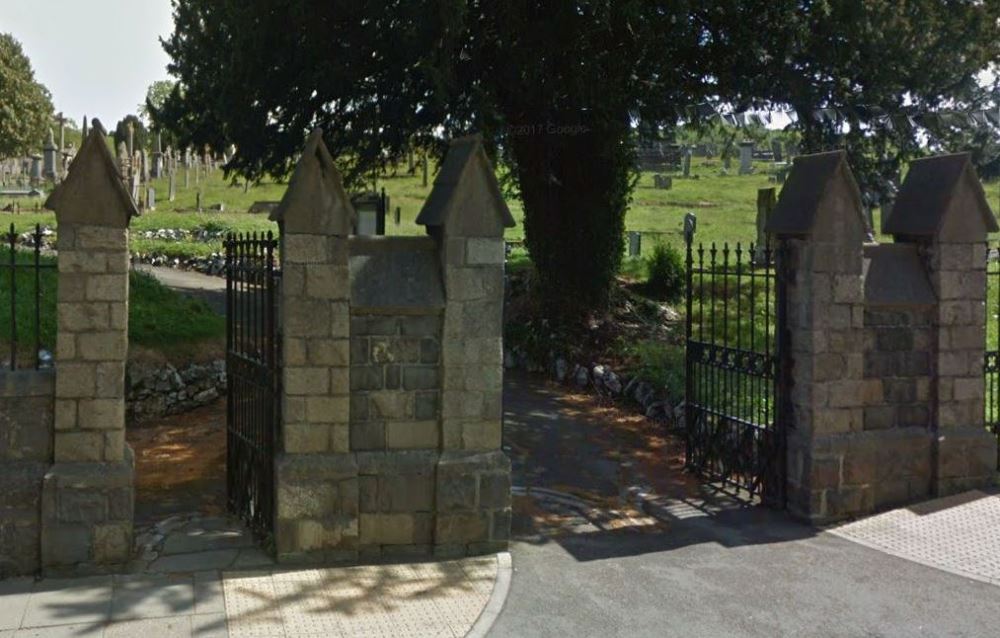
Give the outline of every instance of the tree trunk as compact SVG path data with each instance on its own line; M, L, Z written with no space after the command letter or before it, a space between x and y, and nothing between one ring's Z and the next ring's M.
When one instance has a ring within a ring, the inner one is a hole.
M625 212L634 175L634 150L629 142L629 130L625 124L590 128L581 126L562 128L554 124L545 124L543 130L530 130L521 135L512 135L509 140L516 162L525 216L524 225L526 244L540 279L542 297L550 316L557 320L580 321L581 315L604 306L622 258Z

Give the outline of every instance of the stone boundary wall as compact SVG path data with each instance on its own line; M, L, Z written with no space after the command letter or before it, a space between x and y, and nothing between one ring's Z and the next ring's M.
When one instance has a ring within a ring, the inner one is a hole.
M227 392L225 359L202 363L193 363L178 368L171 364L155 365L130 361L126 367L126 419L130 424L173 414L181 414L213 402Z
M455 140L418 221L428 228L429 237L352 237L355 215L319 132L312 133L282 203L271 215L282 227L283 450L277 461L277 554L282 562L350 561L422 556L458 556L506 548L510 525L510 462L500 449L502 414L502 315L504 255L503 228L514 221L499 195L492 169L477 138Z
M2 479L0 493L0 578L36 573L40 568L41 504L43 478L51 466L53 458L53 424L55 376L54 370L0 371L0 475Z
M859 190L842 151L799 157L766 228L789 245L787 304L792 386L786 399L788 508L796 516L821 524L995 483L997 443L985 427L983 362L985 350L985 241L998 227L967 155L943 156L914 162L890 216L883 223L883 231L896 239L893 243L865 245L866 228Z

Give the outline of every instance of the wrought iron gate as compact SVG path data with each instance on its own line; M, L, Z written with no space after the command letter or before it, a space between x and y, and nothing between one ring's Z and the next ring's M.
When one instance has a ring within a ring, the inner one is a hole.
M785 506L785 402L789 388L784 267L786 250L783 245L758 250L752 243L746 249L741 245L694 245L693 222L686 230L687 295L686 342L686 467L721 487L740 491L773 506Z
M992 246L987 245L985 322L986 346L984 371L985 381L985 426L997 437L998 449L997 467L1000 471L1000 258L1000 245Z
M225 242L227 285L227 499L229 511L243 520L265 545L269 545L273 537L275 499L274 461L280 426L280 340L277 325L278 284L280 273L274 264L277 242L269 231L266 236L254 234L228 235Z

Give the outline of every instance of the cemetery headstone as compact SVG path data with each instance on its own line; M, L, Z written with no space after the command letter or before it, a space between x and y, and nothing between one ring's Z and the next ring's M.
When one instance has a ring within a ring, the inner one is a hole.
M690 173L692 156L692 152L690 148L686 148L683 155L683 164L682 162L683 175L685 178L690 177Z
M133 202L138 202L140 197L140 181L138 173L132 173L130 180L130 192Z
M751 141L745 141L740 143L740 160L739 175L747 175L752 173L753 171L752 161L754 149L754 143Z
M152 157L152 164L150 172L151 177L155 179L161 177L163 173L163 164L164 158L162 148L162 139L160 134L158 132L155 142L154 151Z
M202 197L201 192L200 190L196 192L196 208L197 212L202 212Z
M175 175L171 172L168 179L168 201L172 202L175 201L176 195L176 184Z
M55 180L57 176L57 165L56 167L58 149L56 147L54 139L54 133L50 127L48 140L43 149L43 178L48 179Z
M641 233L637 231L628 231L628 257L639 257L641 254Z
M759 266L767 265L767 261L766 248L768 244L768 238L765 229L768 221L777 201L776 190L774 187L758 189L756 226L757 234L757 238L753 256L754 263Z
M773 140L771 144L772 149L772 153L774 162L779 163L783 162L783 155L781 142L778 140Z
M658 174L654 174L654 186L656 189L669 190L672 188L672 177L664 175Z
M401 207L397 206L395 210L394 217L394 221L395 225L399 226L401 223Z
M37 155L31 155L30 172L30 181L34 184L40 182L42 178L42 157Z
M152 211L156 209L156 203L155 188L151 187L146 188L146 208Z

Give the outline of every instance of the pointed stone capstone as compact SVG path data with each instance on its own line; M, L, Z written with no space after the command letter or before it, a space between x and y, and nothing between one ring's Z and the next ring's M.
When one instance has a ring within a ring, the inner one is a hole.
M883 232L898 237L926 237L937 236L945 241L984 241L987 233L1000 230L968 152L924 158L912 162L890 214L882 223Z
M484 149L480 134L453 139L431 192L415 223L426 226L429 231L435 228L444 228L447 235L466 237L501 237L504 229L515 226L515 221L501 194L494 169Z
M58 223L80 224L124 228L128 226L131 218L139 214L138 210L122 181L114 159L106 144L100 123L95 119L90 133L83 143L70 167L66 179L55 189L46 202L45 207L55 211Z
M322 139L322 129L315 129L308 138L305 148L292 176L285 194L278 206L271 212L270 219L281 224L285 233L314 234L346 237L352 234L356 221L356 214L343 186L342 177Z
M859 224L862 229L866 226L860 190L847 161L846 153L842 150L796 157L789 175L765 227L766 233L776 235L807 236L815 234L817 230L828 230L833 226Z

